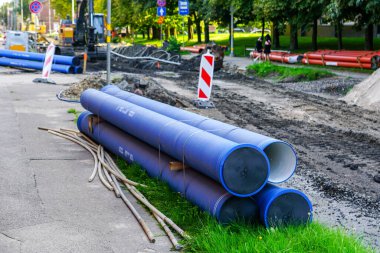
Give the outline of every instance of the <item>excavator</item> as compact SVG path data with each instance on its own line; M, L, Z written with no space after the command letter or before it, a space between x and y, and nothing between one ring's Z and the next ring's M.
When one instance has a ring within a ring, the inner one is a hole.
M86 52L90 61L93 61L97 59L104 59L106 56L106 49L104 45L105 39L105 23L104 14L94 13L94 5L93 0L77 0L77 11L78 9L76 24L73 24L69 16L61 21L59 32L59 40L56 46L56 54L69 55L74 55L80 53Z

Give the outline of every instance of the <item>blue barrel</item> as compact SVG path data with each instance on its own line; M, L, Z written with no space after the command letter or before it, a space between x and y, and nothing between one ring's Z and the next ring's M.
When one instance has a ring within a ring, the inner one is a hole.
M19 51L9 50L0 49L0 57L13 58L13 59L28 60L33 61L44 62L45 58L45 54L29 52L23 52ZM70 56L54 55L53 60L53 64L67 65L71 65L76 66L80 65L80 61L79 57L75 56Z
M222 223L227 223L237 219L249 220L258 218L258 208L255 201L250 198L239 198L232 195L225 190L221 185L209 178L191 169L187 168L181 171L171 171L169 165L174 159L162 153L161 154L155 149L143 142L113 126L105 121L100 120L94 115L88 112L83 112L79 117L77 123L78 129L85 134L98 143L102 145L108 150L130 163L138 163L145 169L150 176L163 180L176 192L180 192L184 197L202 209L218 219Z
M164 152L180 161L184 161L188 165L222 184L227 191L234 195L242 197L247 197L256 194L266 184L269 173L269 162L265 154L258 148L250 144L238 144L207 132L154 112L144 108L93 89L88 89L81 94L81 103L84 108L139 139Z
M268 157L270 164L270 173L268 181L272 183L280 183L285 181L292 176L296 168L297 162L297 157L295 152L291 145L283 141L278 140L240 128L187 111L128 92L124 91L113 85L107 85L101 89L101 91L113 96L153 111L203 130L212 132L212 133L237 143L248 143L256 146L262 149Z
M14 67L32 69L38 70L42 70L43 68L43 62L30 61L24 60L5 58L0 58L0 64L1 66ZM65 65L53 64L52 67L52 71L59 72L67 74L68 73L73 73L74 69L72 66Z
M260 218L263 224L267 227L277 227L291 225L303 225L312 221L312 213L313 211L311 202L305 194L300 191L293 189L281 188L268 183L258 194L253 197L256 200L260 210Z

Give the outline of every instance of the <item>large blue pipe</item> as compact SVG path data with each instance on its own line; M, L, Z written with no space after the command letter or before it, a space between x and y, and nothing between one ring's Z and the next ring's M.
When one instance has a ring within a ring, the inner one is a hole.
M74 73L77 74L82 74L83 72L83 68L80 66L75 66L74 69Z
M260 218L263 224L267 227L275 227L291 225L303 225L312 221L312 213L313 211L311 202L305 194L300 191L293 189L281 188L268 183L258 194L253 197L258 203L260 211Z
M130 163L136 162L142 166L147 172L152 177L158 178L168 183L174 191L182 193L184 197L215 217L222 223L227 223L233 220L238 219L249 220L258 217L258 209L254 200L250 198L239 198L232 195L225 190L221 185L209 178L191 169L186 168L184 171L171 171L169 165L174 159L161 152L160 156L158 151L145 143L102 120L99 121L96 116L88 112L84 112L78 117L77 126L80 131L105 147L106 149Z
M0 58L0 65L3 66L14 67L32 69L38 70L42 70L43 68L43 62L30 61L24 60L5 58ZM52 67L52 71L64 73L73 73L74 69L72 66L66 65L53 64Z
M265 154L258 148L250 144L238 144L207 132L162 115L128 102L93 89L88 89L81 94L81 103L84 108L95 114L128 133L175 158L180 161L184 161L188 165L222 184L224 188L232 194L242 197L247 197L255 194L266 184L269 173L269 162Z
M248 143L257 146L263 150L269 159L270 165L270 173L268 181L274 183L280 183L285 181L291 177L296 169L297 161L296 153L295 152L291 145L283 141L278 140L240 128L187 111L156 101L124 91L113 85L107 85L101 89L101 91L113 96L153 111L203 130L212 132L212 133L237 143Z
M26 60L44 62L45 58L45 54L29 52L23 52L19 51L9 50L0 49L0 57L12 58L15 59ZM68 56L54 55L53 60L53 64L70 65L76 66L80 65L80 59L76 56Z

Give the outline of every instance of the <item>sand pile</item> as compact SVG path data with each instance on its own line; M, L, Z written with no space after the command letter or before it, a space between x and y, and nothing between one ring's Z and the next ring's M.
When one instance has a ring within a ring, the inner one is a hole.
M343 100L350 104L355 104L363 107L367 109L380 111L380 68L369 77L353 88L352 91L347 94L342 100Z

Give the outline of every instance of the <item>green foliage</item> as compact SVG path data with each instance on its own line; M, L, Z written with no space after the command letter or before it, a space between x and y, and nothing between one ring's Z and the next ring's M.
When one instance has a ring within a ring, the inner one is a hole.
M171 191L168 185L156 179L150 178L137 164L128 165L122 160L118 159L117 163L120 168L127 177L133 180L147 185L148 187L139 187L139 190L146 196L149 201L187 232L192 238L182 242L185 247L184 252L229 252L233 253L272 252L348 252L357 253L374 251L363 246L360 240L341 229L332 229L317 223L313 223L307 226L280 228L282 229L266 229L260 225L253 225L241 223L235 223L227 226L223 226L217 223L216 220L186 200L178 193Z
M72 1L70 0L51 0L51 4L52 6L55 10L56 15L63 19L65 19L68 14L71 17L72 10L71 12L72 5ZM75 1L75 12L77 8Z
M180 50L180 44L177 39L176 37L172 36L171 36L168 41L169 43L168 48L167 46L167 51L174 52L179 52Z
M73 120L76 125L78 118L81 113L82 112L78 111L74 108L71 108L67 110L67 113L75 115L74 116L74 120Z
M269 62L265 62L247 66L247 71L252 72L258 76L262 77L266 77L272 74L277 75L280 80L291 77L296 81L310 81L333 76L334 74L328 71L309 68L303 67L288 67L275 65Z

